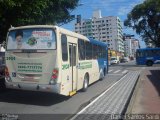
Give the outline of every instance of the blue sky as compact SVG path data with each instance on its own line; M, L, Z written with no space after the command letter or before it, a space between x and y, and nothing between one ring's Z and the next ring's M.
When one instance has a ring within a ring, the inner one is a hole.
M143 2L145 0L80 0L80 2L79 2L81 5L71 12L71 14L76 15L81 15L82 19L87 19L92 17L92 15L93 11L97 10L101 10L102 17L107 16L118 16L121 20L123 25L123 21L127 18L127 14L131 11L134 6ZM145 43L142 40L131 28L127 28L123 26L123 31L125 33L135 35L135 38L139 39L141 47L143 48L145 47ZM69 23L62 26L64 28L74 31L74 25L76 21L74 19L73 21Z

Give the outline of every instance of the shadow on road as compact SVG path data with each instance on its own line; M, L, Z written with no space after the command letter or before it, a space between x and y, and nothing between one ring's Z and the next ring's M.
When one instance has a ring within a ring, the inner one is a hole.
M119 66L124 67L146 67L146 65L138 65L132 64L134 65L124 64L117 64L113 65L110 65L110 67L115 67Z
M0 102L16 103L25 104L31 105L48 106L53 105L67 100L70 98L68 97L67 97L60 95L52 93L37 92L29 91L25 91L11 90L7 90L4 92L0 92Z
M113 65L108 65L111 67L118 67L116 66L125 67L160 67L160 64L155 64L152 66L141 65L131 64L117 64Z
M148 78L155 87L155 88L157 91L160 97L160 70L150 70L151 74L152 75L147 75Z

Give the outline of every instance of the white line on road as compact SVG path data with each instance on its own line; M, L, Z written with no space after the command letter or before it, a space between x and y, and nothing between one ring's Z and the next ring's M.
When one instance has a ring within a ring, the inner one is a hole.
M114 70L112 70L107 71L110 72Z
M128 72L128 70L124 70L122 73L124 74Z
M122 70L118 70L113 73L117 73Z
M107 75L115 76L124 75L122 74L109 74Z
M145 67L142 67L142 69L145 69Z
M74 116L70 119L72 120L75 120L78 115L82 113L89 107L93 104L99 99L112 88L117 84L125 77L126 77L127 74L125 75L119 80L111 86L100 95L89 104L85 107L79 112Z

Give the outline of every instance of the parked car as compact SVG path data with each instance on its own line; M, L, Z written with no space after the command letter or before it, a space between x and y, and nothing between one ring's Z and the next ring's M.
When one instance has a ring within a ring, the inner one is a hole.
M110 62L110 64L119 64L119 60L115 57L111 57Z
M129 62L129 58L127 57L125 57L121 59L120 62L122 63Z

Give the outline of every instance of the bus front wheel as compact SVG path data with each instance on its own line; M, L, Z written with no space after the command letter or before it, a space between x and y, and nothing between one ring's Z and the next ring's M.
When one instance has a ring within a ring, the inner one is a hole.
M147 61L146 64L148 66L152 66L153 64L153 62L151 61Z
M88 86L89 82L89 79L88 74L85 74L84 79L82 91L84 92L87 91Z

